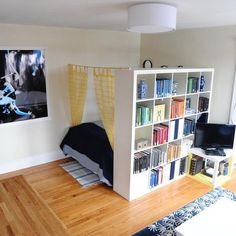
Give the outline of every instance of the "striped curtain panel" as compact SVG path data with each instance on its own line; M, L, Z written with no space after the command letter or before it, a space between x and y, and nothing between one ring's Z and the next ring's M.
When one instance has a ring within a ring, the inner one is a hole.
M88 80L88 67L83 66L71 65L72 64L68 65L68 78L69 86L68 84L69 92L69 98L71 114L71 125L74 126L80 124L82 120L83 116L84 106L86 97Z
M114 91L115 77L112 73L112 69L106 68L94 68L93 72L94 80L94 85L97 103L100 115L102 121L110 142L110 143L113 149L114 145Z

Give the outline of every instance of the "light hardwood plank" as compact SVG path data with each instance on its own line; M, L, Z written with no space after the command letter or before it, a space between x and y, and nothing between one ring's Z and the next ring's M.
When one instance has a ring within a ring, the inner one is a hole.
M86 188L81 188L78 182L65 172L58 164L71 160L70 158L58 161L4 175L0 175L0 179L19 174L23 174L27 180L66 226L72 235L113 235L130 235L138 231L157 220L162 218L167 215L208 192L212 188L195 180L185 177L159 189L158 190L136 200L129 202L124 199L104 185L99 185ZM234 171L232 179L223 186L236 193L236 171Z
M37 235L48 236L52 235L59 236L69 235L66 229L55 214L43 201L36 191L34 191L31 187L25 180L23 176L18 176L9 178L0 181L0 236L11 235L30 235L32 236Z

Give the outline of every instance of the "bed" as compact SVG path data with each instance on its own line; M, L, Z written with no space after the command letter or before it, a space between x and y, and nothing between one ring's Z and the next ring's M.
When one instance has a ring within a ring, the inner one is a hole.
M99 176L101 182L105 183L109 186L113 186L113 151L110 144L106 133L101 121L96 121L94 122L82 123L76 126L70 127L67 133L61 142L60 147L65 155L70 156L76 160L82 165L93 172Z

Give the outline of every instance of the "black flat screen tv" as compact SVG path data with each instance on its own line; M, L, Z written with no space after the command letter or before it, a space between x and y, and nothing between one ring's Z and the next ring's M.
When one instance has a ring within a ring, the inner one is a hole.
M207 148L212 147L233 148L235 132L235 125L222 124L210 123L196 123L195 133L194 140L194 147L199 147L204 149Z

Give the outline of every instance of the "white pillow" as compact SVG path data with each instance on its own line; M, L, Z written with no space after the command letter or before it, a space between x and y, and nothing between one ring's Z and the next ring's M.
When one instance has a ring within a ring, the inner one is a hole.
M101 127L102 128L104 128L102 121L103 120L99 120L91 122Z

